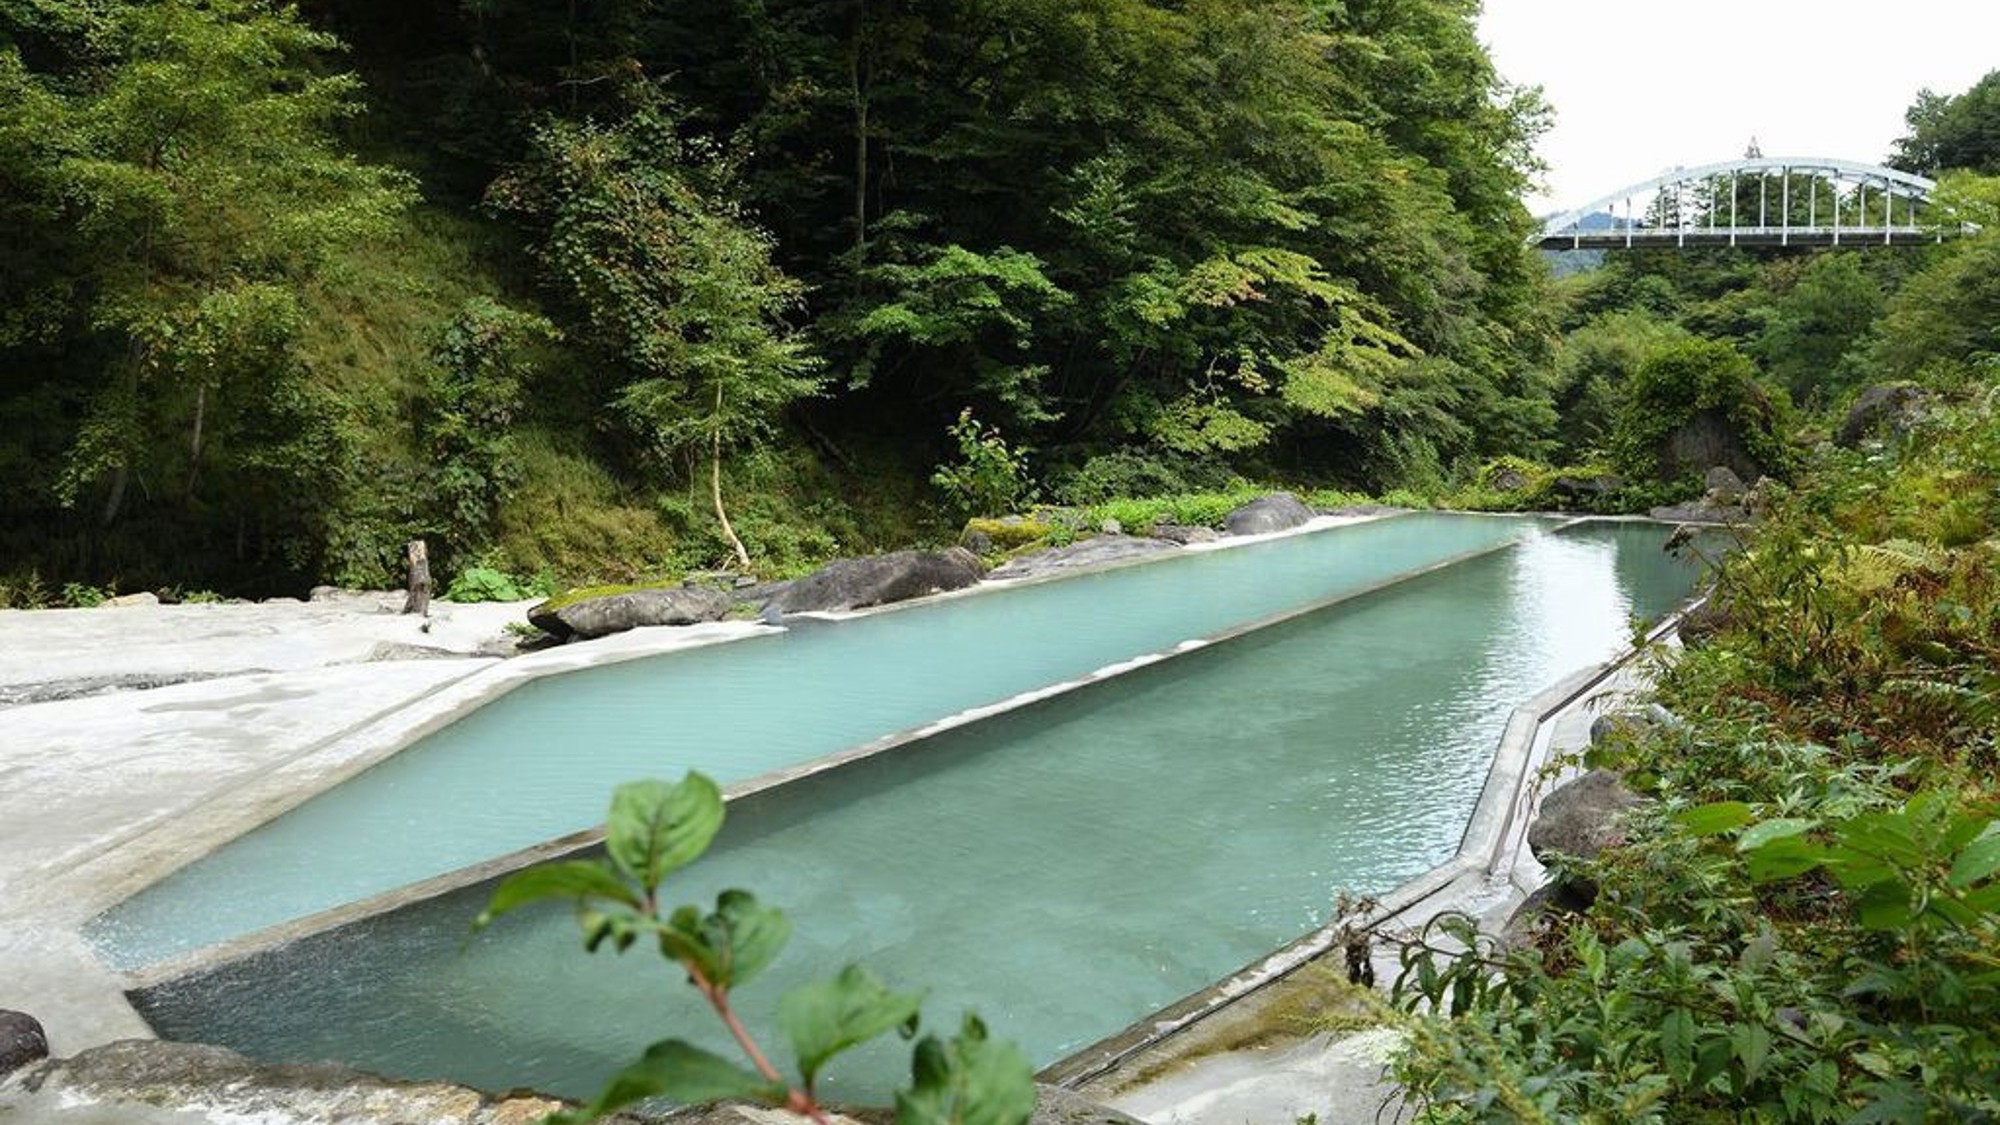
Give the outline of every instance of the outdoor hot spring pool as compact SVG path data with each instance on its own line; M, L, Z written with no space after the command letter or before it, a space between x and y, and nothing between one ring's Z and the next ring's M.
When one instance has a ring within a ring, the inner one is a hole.
M1690 593L1696 568L1663 552L1666 527L1420 513L801 628L765 637L550 677L517 690L120 905L93 924L92 937L115 963L137 967L534 844L594 824L618 781L701 769L727 784L1304 606L1359 595L1203 649L739 800L711 853L677 877L675 901L710 902L721 888L744 885L792 915L796 933L780 962L739 994L752 1026L770 1027L777 998L795 984L858 960L897 986L929 988L925 1022L951 1026L969 1008L1044 1065L1194 991L1323 922L1336 891L1384 892L1454 853L1510 710L1563 675L1610 657L1628 641L1632 618L1662 615ZM647 1042L674 1034L726 1052L728 1042L674 970L640 955L583 954L569 910L530 911L468 936L491 884L470 887L153 987L135 998L161 1035L223 1044L268 1061L334 1060L389 1074L584 1095ZM892 1041L841 1060L824 1082L831 1096L878 1100L901 1076L908 1048Z

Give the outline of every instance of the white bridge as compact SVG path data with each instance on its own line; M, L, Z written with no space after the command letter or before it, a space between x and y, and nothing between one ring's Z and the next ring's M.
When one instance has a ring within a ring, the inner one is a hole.
M1942 214L1930 202L1937 185L1930 179L1879 165L1816 157L1770 158L1760 156L1672 171L1613 193L1547 221L1534 241L1544 250L1572 250L1707 246L1798 247L1905 245L1937 241L1977 229Z

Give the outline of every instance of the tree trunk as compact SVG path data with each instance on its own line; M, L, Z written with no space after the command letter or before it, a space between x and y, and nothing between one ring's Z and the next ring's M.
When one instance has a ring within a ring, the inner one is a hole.
M191 434L188 473L183 495L183 504L191 503L199 473L205 415L206 387L203 383L197 387L197 396Z
M868 179L868 146L869 88L872 83L864 78L863 52L865 48L863 39L866 34L866 1L859 2L850 74L855 125L854 250L854 266L857 288L865 261L867 239L866 222Z
M722 530L732 549L738 568L747 573L751 564L744 545L734 531L725 510L720 484L722 391L718 386L716 398L716 422L712 432L710 467L711 471L711 499Z
M421 614L428 618L428 608L432 594L432 579L428 563L427 548L425 541L418 539L406 543L406 556L408 569L407 594L402 614Z

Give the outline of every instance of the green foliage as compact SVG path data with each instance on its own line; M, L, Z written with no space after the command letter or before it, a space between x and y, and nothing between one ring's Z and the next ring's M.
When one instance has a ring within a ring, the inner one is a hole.
M60 600L62 604L72 608L97 608L117 595L114 588L102 588L82 583L65 583L61 591Z
M1906 170L1933 176L1943 170L1966 169L1991 175L2000 174L2000 70L1995 70L1960 95L1941 95L1929 89L1921 91L1905 116L1911 132L1896 141L1895 165Z
M975 518L968 521L960 537L962 543L976 536L984 536L994 551L1003 553L1046 540L1056 529L1050 522L1034 519L1011 520L986 518Z
M1556 367L1556 404L1563 417L1564 453L1573 456L1604 450L1610 440L1619 406L1642 365L1661 349L1690 337L1686 330L1641 308L1600 314L1565 336Z
M465 568L454 575L441 597L445 601L460 603L495 602L508 602L548 596L552 591L552 581L545 575L530 579L521 579L495 567L475 565Z
M1106 519L1115 519L1130 532L1141 533L1158 524L1167 523L1184 526L1220 528L1228 513L1267 493L1269 489L1242 482L1235 488L1224 491L1170 494L1162 496L1116 499L1093 505L1086 509L1084 519L1089 527L1101 526Z
M559 337L546 318L509 308L486 297L470 298L446 326L432 355L437 368L429 386L431 413L418 425L436 482L437 503L442 513L444 542L453 550L472 550L490 545L499 506L521 481L522 471L512 427L523 406L523 384L534 368L530 348Z
M1589 913L1546 930L1533 946L1503 954L1459 920L1445 924L1471 956L1429 934L1408 946L1398 992L1408 1005L1433 1005L1450 1018L1417 1021L1401 1073L1415 1091L1471 1121L1976 1121L2000 1112L2000 843L1993 773L2000 736L2000 560L1992 548L1999 525L2000 428L1983 394L1935 414L1911 440L1872 454L1832 454L1809 466L1768 519L1722 560L1711 596L1724 623L1661 669L1660 699L1686 722L1591 750L1591 764L1622 770L1628 784L1659 799L1626 820L1627 845L1573 868L1600 888Z
M607 944L621 952L643 939L686 973L689 982L711 1006L752 1065L748 1068L678 1039L659 1041L611 1079L598 1096L576 1111L552 1118L563 1125L581 1125L651 1097L697 1102L739 1097L779 1105L820 1122L827 1119L813 1088L829 1060L894 1030L910 1038L919 1029L921 995L893 992L863 968L851 964L834 977L801 985L781 998L778 1021L792 1049L799 1081L793 1083L778 1071L736 1016L730 995L772 963L791 935L788 917L742 890L723 890L710 912L692 905L667 910L659 893L667 877L702 855L722 826L726 809L718 786L694 772L680 782L640 781L617 787L606 824L605 858L547 864L516 873L500 884L476 926L535 903L558 901L575 904L587 951ZM983 1024L969 1014L957 1036L927 1036L914 1048L912 1085L896 1095L898 1125L1022 1125L1035 1107L1033 1071L1015 1047L989 1039Z
M1794 460L1785 442L1780 407L1756 384L1754 365L1731 345L1709 340L1688 340L1659 349L1640 365L1628 386L1616 420L1611 447L1612 460L1622 473L1637 478L1667 479L1690 469L1698 473L1707 466L1675 464L1665 459L1668 437L1677 429L1706 414L1726 423L1750 458L1772 475L1784 475Z
M1025 452L1009 446L996 429L990 429L978 421L967 407L949 430L958 447L958 460L938 466L930 479L956 509L975 517L1004 515L1033 500L1037 491L1029 478Z
M634 103L615 125L547 118L533 130L531 158L492 185L488 200L496 208L526 216L539 231L537 255L556 291L580 310L593 347L624 375L612 393L612 403L643 446L665 463L694 449L710 457L713 502L726 537L732 538L720 492L722 450L769 436L782 409L818 389L817 366L782 318L799 303L800 287L771 263L771 240L746 222L728 194L730 167L711 147L682 137L680 121L649 85L638 84L626 91Z
M1844 397L1866 374L1856 350L1885 309L1881 282L1867 273L1856 253L1815 256L1802 270L1794 286L1774 302L1754 349L1764 368L1798 403L1832 403Z

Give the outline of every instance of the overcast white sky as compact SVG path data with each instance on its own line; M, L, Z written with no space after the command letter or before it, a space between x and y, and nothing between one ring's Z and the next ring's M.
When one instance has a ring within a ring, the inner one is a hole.
M1575 207L1672 168L1740 157L1754 135L1766 156L1805 155L1879 161L1904 131L1903 113L1921 87L1957 94L2000 65L2000 0L1671 0L1486 0L1480 30L1503 75L1513 83L1542 86L1556 111L1555 127L1541 140L1540 152L1549 165L1546 194L1529 202L1536 214Z

